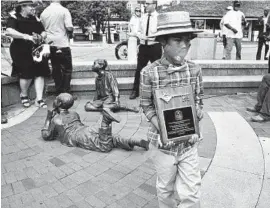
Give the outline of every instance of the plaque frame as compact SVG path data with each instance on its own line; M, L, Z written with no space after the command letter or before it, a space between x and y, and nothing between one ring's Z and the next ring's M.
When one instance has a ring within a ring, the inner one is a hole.
M154 90L154 102L157 116L159 124L161 141L164 145L170 141L172 141L175 143L180 143L189 140L193 134L197 134L200 135L199 128L199 122L197 116L195 105L193 90L191 85L187 85L183 86L169 87L163 88L159 88ZM180 130L179 129L174 130L178 135L173 136L173 138L169 138L169 133L173 135L173 132L169 132L169 128L166 127L166 124L174 129L174 123L176 123L177 127L180 127ZM174 117L173 121L168 122L168 118L172 119L170 117L165 118L165 112L169 111L174 111ZM181 130L187 126L191 128L193 133L187 133ZM183 119L177 119L176 116L177 112L175 111L180 111L180 117ZM186 110L184 109L188 108L188 114L187 111L183 117L182 110ZM167 119L167 123L166 123L165 119ZM181 123L184 123L182 127Z

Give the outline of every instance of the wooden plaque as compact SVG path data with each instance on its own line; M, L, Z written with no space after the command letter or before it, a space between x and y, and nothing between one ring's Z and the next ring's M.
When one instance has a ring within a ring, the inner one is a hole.
M156 89L154 93L154 99L157 115L159 122L161 141L165 144L170 141L177 143L190 139L193 134L199 134L199 124L197 118L194 99L192 88L189 84L188 86L174 87Z

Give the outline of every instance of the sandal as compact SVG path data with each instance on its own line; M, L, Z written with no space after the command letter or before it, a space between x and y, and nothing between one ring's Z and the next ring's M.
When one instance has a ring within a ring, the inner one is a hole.
M47 108L47 104L42 100L39 100L35 102L36 106L40 108Z
M24 96L20 97L22 105L26 108L30 107L30 101L28 97L29 96Z

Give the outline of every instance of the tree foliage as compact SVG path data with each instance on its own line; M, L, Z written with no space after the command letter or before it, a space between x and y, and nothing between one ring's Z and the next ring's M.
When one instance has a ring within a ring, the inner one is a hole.
M108 19L108 8L110 8L111 19L117 17L118 20L129 21L130 17L130 12L127 8L127 1L61 1L61 3L64 7L68 8L72 16L73 24L78 26L83 29L86 26L93 22L95 23L97 33L104 32ZM8 17L8 13L14 8L14 1L1 1L2 17L4 18ZM44 5L47 6L49 2L44 2Z
M117 18L124 21L128 21L130 18L130 12L127 8L126 6L127 2L119 1L120 2L114 1L62 1L62 5L68 8L71 13L73 20L74 25L78 25L79 27L84 28L85 26L90 24L90 22L94 22L96 29L97 33L100 33L100 29L104 32L106 24L106 21L108 21L108 8L110 8L110 14L119 17Z

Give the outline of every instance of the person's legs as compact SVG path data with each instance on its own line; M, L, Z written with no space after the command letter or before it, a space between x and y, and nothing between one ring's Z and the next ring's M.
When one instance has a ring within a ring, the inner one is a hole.
M224 46L223 50L223 54L222 59L225 59L226 57L226 50L227 40L226 35L224 35L222 36L223 44L223 48Z
M148 46L139 45L139 51L137 61L137 69L136 69L134 81L132 95L131 93L130 99L134 99L139 96L139 92L140 78L140 73L142 69L146 66L149 60L149 58L146 51Z
M175 161L175 157L170 155L165 154L158 150L153 151L157 151L153 157L152 158L153 163L157 172L157 177L156 184L158 200L159 204L159 208L175 208L177 204L175 199L174 192L175 182L177 171L177 167L178 166L174 165Z
M264 60L267 60L268 59L267 54L269 50L269 43L268 42L264 40L265 50Z
M258 43L258 47L256 56L256 60L260 60L261 58L261 53L264 42L262 38L259 38Z
M21 104L22 103L24 107L29 107L30 105L29 99L28 96L28 90L31 83L32 79L26 79L20 78L19 81L21 93L20 91Z
M265 119L270 120L270 87L268 87L268 91L266 92L264 101L263 102L262 107L260 112L264 118Z
M70 86L72 71L73 70L72 63L72 57L70 48L64 48L63 50L62 48L61 64L61 68L63 75L63 82L62 84L63 92L69 92L70 90Z
M263 103L265 99L266 94L268 91L270 87L270 74L265 74L267 75L264 75L261 83L258 90L257 97L257 104L255 105L255 109L259 112L261 110Z
M231 60L231 53L233 46L233 39L231 38L227 38L226 53L226 58L225 56L226 60Z
M34 83L36 92L36 100L38 101L43 99L44 82L44 77L37 77L34 79Z
M241 60L241 43L242 39L238 38L235 38L234 41L236 49L236 60Z
M198 156L197 147L193 147L181 156L178 159L178 173L176 177L176 189L179 196L181 202L180 203L178 207L181 208L200 208L200 197L201 177Z
M89 101L85 104L84 109L85 107L85 111L89 112L90 111L102 111L103 103L101 100L96 100L94 101Z
M36 77L34 80L35 89L36 93L36 104L38 107L47 108L47 106L43 100L44 84L44 77L38 76L40 77Z
M50 54L52 69L52 76L54 80L55 86L55 90L57 94L63 92L62 87L62 83L63 77L61 69L60 60L59 61L60 57L59 52L56 47L51 47L51 56Z

